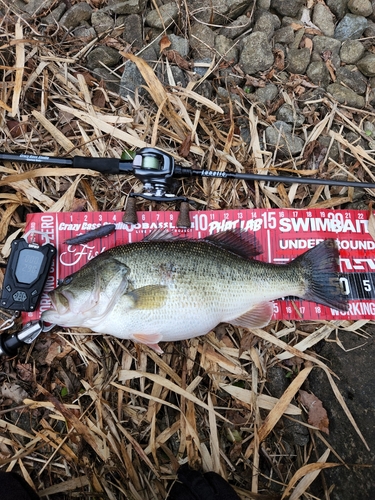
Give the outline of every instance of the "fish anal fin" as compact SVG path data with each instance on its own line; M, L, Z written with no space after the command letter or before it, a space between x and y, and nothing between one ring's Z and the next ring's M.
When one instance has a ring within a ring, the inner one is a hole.
M231 324L247 328L261 328L269 324L272 318L273 312L273 303L269 302L263 302L256 305L244 314L239 317L235 319L230 321Z
M129 294L134 301L134 308L139 309L157 309L163 306L167 297L168 291L167 287L162 285L149 285L135 289L131 292Z
M138 333L140 334L135 334L134 333L133 338L136 343L140 343L146 345L152 349L157 353L162 355L164 351L162 350L158 344L162 339L162 335L160 334L144 334Z

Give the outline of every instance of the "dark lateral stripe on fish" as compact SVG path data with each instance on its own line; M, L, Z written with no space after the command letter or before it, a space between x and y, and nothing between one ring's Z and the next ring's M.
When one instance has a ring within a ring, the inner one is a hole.
M306 270L306 277L308 282L307 291L304 296L304 299L322 304L343 311L347 311L349 307L347 297L343 294L340 283L339 274L339 251L334 239L327 239L315 247L295 259L291 265L303 266Z
M116 228L116 224L107 224L94 229L89 231L85 233L72 238L68 239L64 241L65 244L74 245L83 244L93 240L99 238L106 236L114 232Z

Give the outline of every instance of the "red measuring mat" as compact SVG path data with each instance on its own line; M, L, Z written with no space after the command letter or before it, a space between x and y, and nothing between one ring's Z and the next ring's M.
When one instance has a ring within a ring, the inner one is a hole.
M264 251L257 259L277 264L285 264L325 239L333 238L337 241L340 251L341 280L343 291L348 297L350 306L348 311L344 312L310 302L292 298L284 298L274 302L274 319L315 320L349 319L375 319L375 242L368 231L368 211L340 210L245 209L241 210L190 211L191 228L187 230L176 227L179 212L137 212L138 223L134 225L122 223L123 212L40 213L28 215L26 231L40 231L48 234L50 241L57 249L57 255L49 275L37 311L24 314L24 321L39 319L41 312L50 308L48 293L57 286L58 281L78 270L88 261L108 249L115 246L140 241L154 229L165 228L185 238L201 238L222 231L238 228L255 233L257 239ZM86 243L70 245L63 242L105 224L116 224L116 230L111 234ZM37 242L40 235L34 234Z

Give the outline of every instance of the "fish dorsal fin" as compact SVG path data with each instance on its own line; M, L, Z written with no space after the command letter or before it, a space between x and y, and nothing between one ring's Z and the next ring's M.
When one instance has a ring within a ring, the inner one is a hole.
M252 258L262 253L261 245L257 241L255 235L239 229L235 229L217 233L204 238L204 240L212 244L247 259Z
M142 240L143 242L158 241L169 241L182 239L177 235L177 236L173 234L170 230L165 228L160 228L162 229L156 229L152 231Z
M261 302L248 311L246 313L235 319L230 321L231 324L247 328L261 328L269 324L272 318L273 314L273 303L269 302Z

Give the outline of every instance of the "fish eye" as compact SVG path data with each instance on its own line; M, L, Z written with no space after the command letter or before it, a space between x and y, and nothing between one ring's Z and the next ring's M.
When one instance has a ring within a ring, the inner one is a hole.
M67 276L67 277L63 279L61 284L66 285L70 284L72 282L73 278L72 276Z

